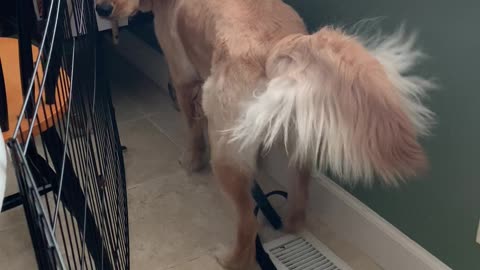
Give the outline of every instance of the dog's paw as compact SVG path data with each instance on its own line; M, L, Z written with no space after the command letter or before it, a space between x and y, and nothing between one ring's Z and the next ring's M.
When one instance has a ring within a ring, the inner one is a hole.
M208 161L205 155L205 151L199 151L185 150L179 160L180 165L189 173L199 172L200 171L204 169L208 165Z
M255 251L253 248L252 250L244 251L242 255L236 254L230 254L223 252L218 252L215 255L218 264L223 268L229 270L254 270L258 269L255 259Z
M253 270L258 269L256 264L254 260L250 260L242 262L235 260L230 259L232 258L226 257L216 257L216 259L218 263L223 269L230 270Z

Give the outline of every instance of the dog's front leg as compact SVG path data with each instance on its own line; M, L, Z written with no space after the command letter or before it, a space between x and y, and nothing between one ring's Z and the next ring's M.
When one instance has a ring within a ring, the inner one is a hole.
M195 82L180 84L174 84L179 107L186 119L188 130L188 137L187 148L180 160L181 165L189 172L193 172L198 171L205 167L207 163L206 150L206 142L204 134L204 128L206 121L205 117L201 108L201 82L197 81Z

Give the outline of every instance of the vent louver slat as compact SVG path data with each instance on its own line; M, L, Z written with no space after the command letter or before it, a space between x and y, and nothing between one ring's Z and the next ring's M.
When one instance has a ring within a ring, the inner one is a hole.
M301 236L290 236L279 239L266 244L267 251L271 256L274 262L279 270L352 270L350 267L310 234L305 233Z

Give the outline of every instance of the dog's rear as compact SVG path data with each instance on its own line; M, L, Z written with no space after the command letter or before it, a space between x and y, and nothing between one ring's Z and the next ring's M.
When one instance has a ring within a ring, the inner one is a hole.
M413 176L427 167L426 156L417 140L418 136L426 134L432 121L432 114L420 101L425 91L433 85L427 80L407 74L422 55L414 49L414 40L401 31L391 36L364 40L327 27L311 35L307 35L302 20L295 11L279 0L97 0L97 10L110 18L129 15L139 8L154 8L156 33L164 51L183 112L189 124L190 136L189 147L192 151L189 160L198 161L205 151L202 129L203 122L195 117L196 106L191 105L203 83L202 107L208 121L213 171L221 187L234 204L238 217L236 244L231 254L220 261L230 269L248 269L255 257L256 218L252 212L254 203L250 195L250 184L255 172L256 154L261 143L267 151L279 137L284 139L291 161L299 173L289 193L289 212L286 221L287 229L294 230L304 221L310 169L329 169L346 182L368 184L378 175L384 184L397 184L399 180ZM246 150L238 154L238 146L243 146Z
M292 35L285 38L276 45L270 54L265 68L269 82L266 90L259 96L247 104L241 118L231 131L231 141L247 147L262 137L265 150L269 149L278 137L283 136L292 163L301 168L328 169L348 183L369 183L378 175L385 184L397 184L399 180L411 177L427 168L427 158L417 139L419 135L426 134L432 121L432 114L419 100L432 85L428 80L407 74L423 54L414 49L414 37L406 35L402 29L390 36L371 39L364 41L357 37L347 35L341 30L326 27L311 35Z

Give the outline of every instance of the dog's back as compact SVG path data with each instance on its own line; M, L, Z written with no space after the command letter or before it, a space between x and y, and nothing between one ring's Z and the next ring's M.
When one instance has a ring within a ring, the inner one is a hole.
M175 28L184 51L190 62L198 73L199 79L206 82L203 88L203 108L208 117L210 125L214 125L219 130L229 129L240 114L242 109L241 105L246 102L253 96L253 92L263 90L266 82L266 62L269 54L280 40L292 34L307 34L306 29L302 19L292 8L279 0L191 0L176 2L175 15Z
M260 62L264 69L267 54L277 42L286 36L295 33L306 33L305 27L302 20L293 9L279 0L245 0L241 1L235 0L190 0L188 1L180 1L178 8L177 23L177 30L186 52L196 69L201 73L204 80L208 77L211 68L229 61L234 61L240 58L247 61Z
M178 40L176 51L183 51L186 62L190 63L203 84L202 106L208 120L211 139L217 146L213 152L223 157L242 156L240 162L255 169L255 157L260 145L269 148L277 138L283 136L287 145L291 145L291 160L297 167L325 169L329 168L336 174L350 183L369 183L374 176L380 176L385 184L396 184L399 179L411 177L426 167L427 159L416 138L427 133L433 115L419 100L432 85L429 81L407 74L422 54L414 48L414 39L402 32L386 37L381 36L372 41L349 35L340 30L328 27L308 36L304 24L296 12L280 0L171 0L174 15L170 22L176 32L166 34L170 40ZM231 130L231 136L225 136L225 130ZM242 145L247 150L238 154Z

